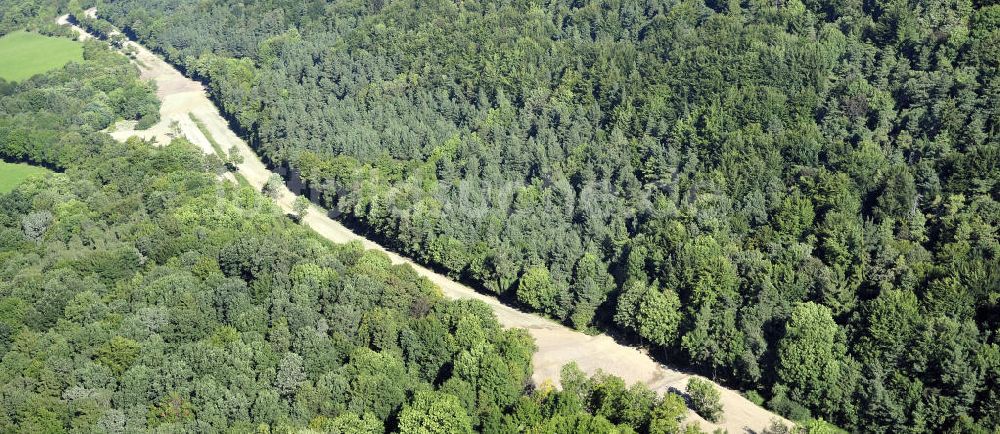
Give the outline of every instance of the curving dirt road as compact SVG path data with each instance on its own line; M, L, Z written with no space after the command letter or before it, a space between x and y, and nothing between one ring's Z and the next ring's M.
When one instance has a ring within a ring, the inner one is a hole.
M519 311L418 264L352 232L336 221L327 217L326 211L314 205L303 222L323 237L338 243L359 242L366 248L382 251L396 264L407 264L439 287L445 296L454 299L478 299L491 306L502 326L526 328L535 340L538 350L533 357L534 371L533 380L537 385L547 380L558 385L560 368L566 363L576 362L583 371L591 374L599 370L622 377L627 383L643 382L659 393L671 389L684 390L690 374L657 363L640 350L619 344L605 334L591 336L571 329L543 317ZM156 82L158 96L162 102L160 123L147 130L134 131L123 125L111 133L119 141L135 135L165 144L176 134L182 135L208 153L214 152L209 140L191 120L189 114L193 114L202 122L213 139L225 150L236 147L245 158L238 171L258 190L262 187L271 173L249 146L231 130L207 95L201 84L186 77L143 46L131 41L126 45L135 50L135 63L144 78ZM759 432L775 419L791 423L748 400L732 389L716 386L720 389L725 418L718 424L708 422L690 410L688 420L698 422L704 430L721 428L733 433ZM275 202L290 214L295 196L283 186ZM90 35L78 27L73 26L84 38ZM59 23L69 25L63 16Z

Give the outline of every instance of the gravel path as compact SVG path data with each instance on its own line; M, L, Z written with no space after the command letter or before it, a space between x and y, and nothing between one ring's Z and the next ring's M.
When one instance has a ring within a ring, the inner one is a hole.
M627 383L643 382L660 393L670 389L683 390L691 374L656 363L640 349L619 344L605 334L591 336L571 329L538 315L522 312L503 304L493 297L479 293L469 287L428 269L365 238L354 233L335 220L328 218L325 210L313 205L303 223L322 236L336 243L359 242L366 248L382 251L396 264L407 264L439 287L446 297L454 299L478 299L491 306L502 326L526 328L535 340L538 350L533 357L534 371L533 380L537 385L547 380L558 385L560 368L566 363L576 362L583 371L591 374L599 370L622 377ZM243 155L245 163L239 166L239 171L257 190L262 187L271 173L249 146L231 130L207 95L201 84L185 77L159 57L135 42L128 42L136 53L136 64L144 78L156 82L158 96L162 102L160 123L147 130L134 131L123 125L111 134L119 141L135 135L165 144L174 136L175 130L208 153L214 153L209 141L188 115L193 114L202 122L213 139L226 151L236 146ZM696 421L707 431L722 428L732 434L759 432L775 419L787 421L748 400L734 390L718 386L721 392L724 416L720 423L714 425L689 410L688 421ZM287 213L291 213L295 195L283 187L275 202ZM70 25L61 16L59 23ZM78 31L87 36L83 29L73 26ZM177 121L176 128L171 128L172 121Z

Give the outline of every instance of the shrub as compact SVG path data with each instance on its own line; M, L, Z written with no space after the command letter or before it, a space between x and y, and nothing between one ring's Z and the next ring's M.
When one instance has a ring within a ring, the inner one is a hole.
M135 128L137 130L144 130L149 128L156 124L159 120L159 114L157 113L155 114L151 114L144 116L136 123Z
M711 422L717 422L721 420L722 414L722 406L720 400L720 393L716 387L708 381L695 377L689 379L686 390L689 396L691 405L695 412Z

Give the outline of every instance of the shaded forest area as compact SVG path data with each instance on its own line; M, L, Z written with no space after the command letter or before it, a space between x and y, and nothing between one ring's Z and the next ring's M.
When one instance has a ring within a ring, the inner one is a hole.
M657 352L744 389L760 402L792 418L821 417L851 429L875 432L975 432L1000 428L1000 182L1000 6L994 0L752 1L677 0L343 1L184 2L177 0L103 0L99 13L201 80L266 159L299 173L314 197L385 238L408 255L580 329L612 327L627 331Z
M253 190L221 181L222 162L180 138L159 149L134 138L122 144L101 131L116 119L139 119L145 111L158 110L158 100L127 59L100 41L85 42L84 60L4 88L0 98L0 157L30 161L58 169L60 173L29 180L0 197L0 433L232 432L423 433L521 432L680 433L688 410L679 394L657 395L644 386L627 387L621 379L604 375L588 378L571 365L563 370L563 390L529 387L533 343L525 330L503 330L486 304L473 301L445 301L435 287L408 267L392 265L386 255L353 244L333 245L286 218L270 199ZM686 425L684 433L700 433L696 425Z

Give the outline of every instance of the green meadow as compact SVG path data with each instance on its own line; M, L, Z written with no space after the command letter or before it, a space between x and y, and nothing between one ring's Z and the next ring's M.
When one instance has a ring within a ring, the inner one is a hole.
M0 161L0 194L12 191L15 187L29 177L37 175L42 176L50 171L41 167L20 163L11 163Z
M58 68L71 61L82 61L83 46L79 43L65 38L52 37L24 31L16 31L0 37L0 77L8 81L22 81L34 75Z

